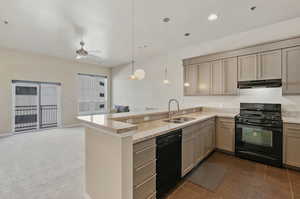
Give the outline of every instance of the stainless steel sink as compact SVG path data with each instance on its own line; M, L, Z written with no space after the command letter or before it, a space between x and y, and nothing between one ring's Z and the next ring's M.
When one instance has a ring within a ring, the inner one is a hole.
M177 118L167 119L169 120L164 120L164 122L173 123L178 123L179 124L187 122L194 120L195 120L195 118L187 117L175 117Z

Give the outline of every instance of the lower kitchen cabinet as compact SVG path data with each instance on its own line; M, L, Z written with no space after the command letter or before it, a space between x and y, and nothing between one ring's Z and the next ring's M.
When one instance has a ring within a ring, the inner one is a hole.
M156 144L155 139L149 139L149 140L135 144L134 143L133 150L133 186L134 184L133 193L133 199L147 199L151 198L152 199L156 198Z
M201 161L209 154L215 149L215 119L209 119L211 120L204 121L185 128L183 129L182 136L182 176L184 176L188 173Z
M183 129L182 134L182 176L184 176L193 169L194 165L194 149L195 151L194 144L194 133L196 129L194 124L193 126L190 126Z
M216 148L226 151L233 152L235 151L235 124L234 119L226 118L217 118L216 137Z
M284 164L288 165L289 166L299 167L300 169L300 153L299 149L300 143L300 125L298 124L285 124L284 127L284 155L283 153L284 160Z

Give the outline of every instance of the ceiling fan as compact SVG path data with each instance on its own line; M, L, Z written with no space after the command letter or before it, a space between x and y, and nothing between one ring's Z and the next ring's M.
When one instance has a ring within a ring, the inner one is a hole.
M101 53L101 51L99 50L86 50L84 46L85 46L85 42L84 41L80 41L80 47L81 45L80 49L76 50L76 59L90 58L98 60L101 60L101 56L100 58L99 53Z

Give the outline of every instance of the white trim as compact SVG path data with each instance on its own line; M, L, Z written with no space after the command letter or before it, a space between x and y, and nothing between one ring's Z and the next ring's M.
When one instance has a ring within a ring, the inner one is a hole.
M73 123L75 124L64 125L60 128L70 128L79 127L83 127L85 126L81 123Z
M14 134L10 132L11 133L0 133L0 139L3 138L9 137L14 135Z

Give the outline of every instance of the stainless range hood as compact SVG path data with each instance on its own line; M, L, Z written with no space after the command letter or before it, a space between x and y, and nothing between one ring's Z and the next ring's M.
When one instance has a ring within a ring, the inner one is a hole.
M245 81L239 81L238 84L238 88L241 89L259 88L270 88L281 87L282 85L282 80L280 79L271 79L269 80L261 80Z

